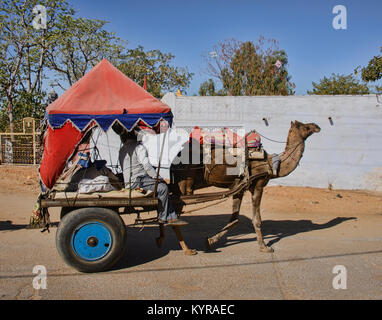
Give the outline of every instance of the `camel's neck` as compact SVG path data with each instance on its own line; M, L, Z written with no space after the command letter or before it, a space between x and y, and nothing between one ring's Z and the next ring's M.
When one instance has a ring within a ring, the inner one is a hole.
M303 155L305 145L305 141L298 133L294 128L291 128L289 132L286 146L285 151L281 154L280 159L281 161L280 166L279 173L278 177L283 177L288 175L295 170Z

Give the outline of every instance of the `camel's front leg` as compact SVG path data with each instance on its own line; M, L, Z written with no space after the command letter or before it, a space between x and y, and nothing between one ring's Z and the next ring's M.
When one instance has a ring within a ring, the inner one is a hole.
M260 214L260 207L263 191L264 186L259 186L257 185L256 187L250 190L252 195L252 215L253 213L252 221L257 237L258 245L259 243L259 248L261 252L267 252L269 253L275 251L270 247L269 247L264 243L261 228L261 224L262 222Z
M238 224L238 219L243 196L243 192L233 196L233 209L232 214L228 223L225 227L221 229L218 233L211 237L207 238L206 243L206 249L210 249L213 244L215 243L222 237L231 229Z

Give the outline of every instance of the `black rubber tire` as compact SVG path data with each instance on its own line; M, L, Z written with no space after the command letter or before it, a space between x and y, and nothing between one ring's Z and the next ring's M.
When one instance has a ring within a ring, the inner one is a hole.
M80 207L62 207L61 209L60 216L60 220L62 220L65 215L74 210L82 208ZM118 207L106 207L106 209L109 209L117 212L118 214Z
M113 210L104 208L94 207L90 208L83 208L74 210L66 214L61 220L57 229L56 238L56 246L60 255L67 264L72 267L81 272L89 273L105 271L111 268L121 257L124 254L126 246L126 227L120 215ZM97 260L93 261L86 260L78 256L74 251L71 244L72 235L80 225L92 222L100 222L106 225L110 230L113 241L110 251L103 257Z
M61 210L60 216L60 220L62 220L64 216L68 214L70 212L74 210L78 209L80 208L72 207L62 207Z

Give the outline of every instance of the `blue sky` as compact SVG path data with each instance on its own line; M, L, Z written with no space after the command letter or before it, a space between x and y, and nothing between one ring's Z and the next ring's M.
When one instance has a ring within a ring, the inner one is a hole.
M200 74L204 65L200 54L211 51L213 45L225 39L233 38L243 41L256 41L260 35L278 40L280 48L287 52L289 60L289 71L296 86L296 94L306 94L306 91L312 88L312 81L318 82L322 78L333 73L349 74L359 65L364 66L374 56L379 54L379 49L382 45L382 0L301 0L297 1L235 0L191 0L187 1L177 0L129 0L125 1L119 0L71 0L70 2L82 17L108 20L107 30L116 32L117 36L128 41L128 47L133 48L142 45L146 50L157 49L175 54L174 65L185 67L195 74L186 94L190 95L197 94L201 83L209 77ZM336 5L344 5L347 10L347 30L335 30L332 26L332 21L336 15L331 12Z

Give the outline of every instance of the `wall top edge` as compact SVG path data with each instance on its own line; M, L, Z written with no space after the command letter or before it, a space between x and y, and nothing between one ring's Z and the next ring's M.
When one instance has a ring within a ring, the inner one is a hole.
M335 98L352 97L350 98L359 97L371 97L382 96L380 95L373 94L370 94L366 95L304 95L282 96L277 96L279 95L271 96L260 95L258 96L175 96L176 99L191 99L189 98L196 99L220 99L229 98L238 99L236 98L245 99L270 98L274 99L275 98L285 99L302 98L317 98L321 97L326 98Z

